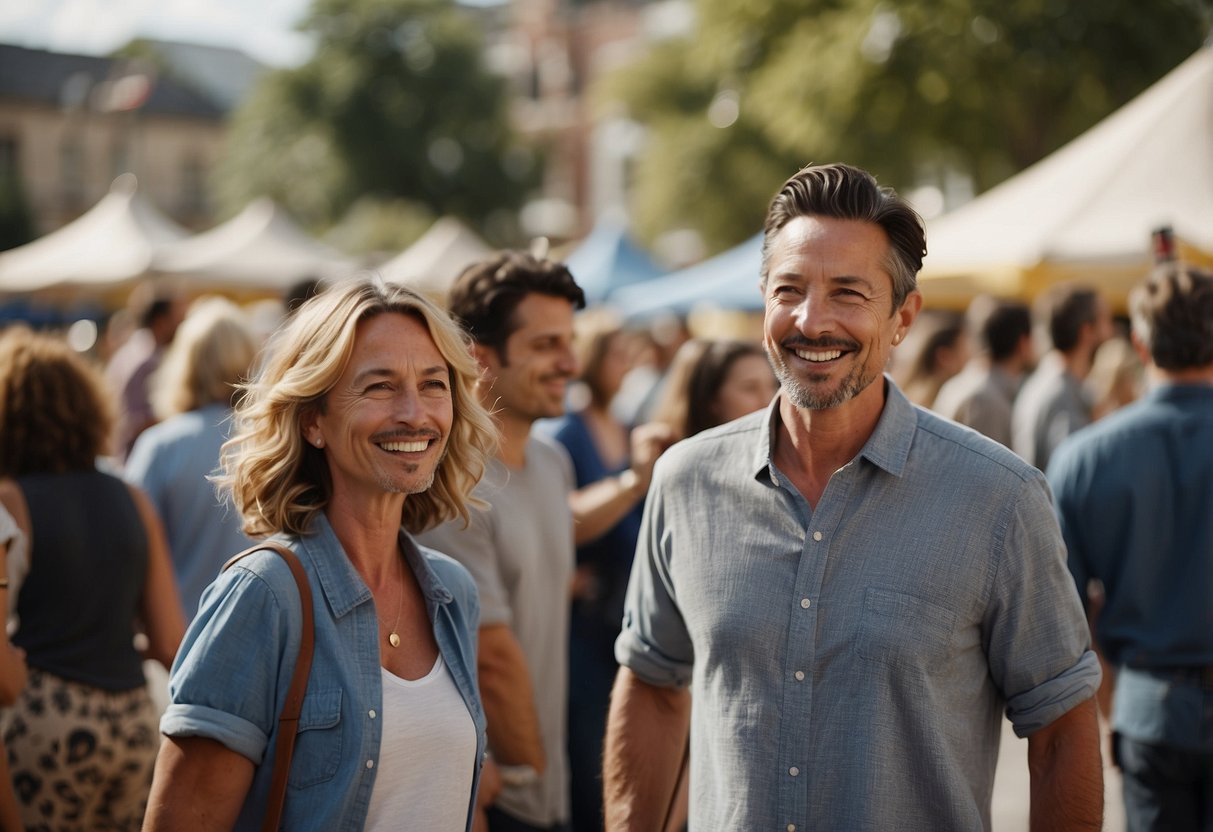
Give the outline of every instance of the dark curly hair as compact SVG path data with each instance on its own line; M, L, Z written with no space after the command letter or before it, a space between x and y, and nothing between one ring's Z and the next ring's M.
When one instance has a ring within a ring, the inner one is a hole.
M114 421L114 407L98 370L59 338L35 333L26 326L17 325L0 334L0 475L15 477L32 473L60 473L94 468L96 457L107 452Z
M1163 370L1181 370L1205 367L1213 364L1213 273L1194 267L1172 265L1160 267L1130 294L1130 309L1134 330L1141 341L1146 344L1156 365Z
M563 263L536 258L525 252L503 251L467 267L456 280L448 295L448 312L478 344L493 349L505 364L509 361L503 350L509 338L518 327L513 315L519 304L532 293L567 299L578 310L586 306L584 293Z

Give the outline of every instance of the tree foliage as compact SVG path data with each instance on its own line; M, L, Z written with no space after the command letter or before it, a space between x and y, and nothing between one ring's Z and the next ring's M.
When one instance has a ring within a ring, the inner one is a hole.
M847 161L870 169L883 182L904 190L937 180L945 170L969 177L980 192L1051 152L1136 95L1198 49L1208 30L1209 0L1157 0L1143 6L1133 0L1075 3L1059 0L696 0L698 24L692 37L664 42L606 82L598 94L649 128L649 142L638 164L635 210L640 228L650 239L665 230L686 226L700 230L710 250L719 250L749 236L759 227L769 198L788 175L807 162Z
M275 197L304 222L316 228L331 225L359 200L408 200L438 214L456 214L499 241L511 237L514 211L535 179L532 155L516 144L507 124L505 81L487 72L482 63L483 45L476 24L450 0L315 0L301 28L316 37L316 54L303 66L269 74L233 119L229 152L219 172L219 196L231 211L258 193Z

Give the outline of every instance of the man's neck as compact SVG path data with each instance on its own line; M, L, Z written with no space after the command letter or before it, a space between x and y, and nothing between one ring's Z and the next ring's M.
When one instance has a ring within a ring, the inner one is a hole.
M780 469L787 475L814 509L822 495L832 474L856 456L874 431L885 406L884 378L876 380L857 396L840 407L818 410L799 408L785 397L781 399L779 412L781 425L776 435L775 460Z
M1149 367L1149 374L1152 380L1157 384L1202 385L1213 385L1213 364L1197 367L1177 369L1164 369L1152 364Z
M1085 343L1066 353L1058 352L1066 371L1079 380L1085 379L1091 368L1093 350Z
M496 457L509 468L518 469L525 467L526 461L526 448L530 435L532 420L518 417L507 411L503 411L496 414L500 432L500 441Z

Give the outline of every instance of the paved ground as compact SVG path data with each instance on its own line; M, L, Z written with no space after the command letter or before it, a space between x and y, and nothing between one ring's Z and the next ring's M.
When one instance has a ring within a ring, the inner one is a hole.
M1029 777L1027 767L1027 741L1019 739L1012 731L1009 723L1005 720L992 805L993 832L1026 832L1029 827ZM1119 775L1105 758L1105 816L1104 829L1108 832L1124 832L1124 816L1120 796Z

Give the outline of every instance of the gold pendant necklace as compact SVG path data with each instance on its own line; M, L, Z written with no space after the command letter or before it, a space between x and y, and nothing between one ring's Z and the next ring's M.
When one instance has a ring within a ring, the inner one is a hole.
M387 640L389 644L392 648L398 648L401 642L401 639L397 631L399 620L402 612L403 600L403 589L398 602L397 616L394 623L389 629ZM383 624L386 629L388 627L382 619L377 619Z

